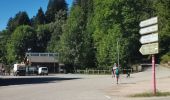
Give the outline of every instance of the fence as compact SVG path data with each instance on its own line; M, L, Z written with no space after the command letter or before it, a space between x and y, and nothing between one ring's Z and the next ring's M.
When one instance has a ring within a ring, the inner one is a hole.
M110 74L111 72L111 70L76 70L76 73L79 74Z
M111 74L112 71L110 70L90 70L86 69L88 70L76 70L76 73L79 74ZM126 74L128 72L132 73L133 71L132 67L131 69L122 69L121 68L120 73Z

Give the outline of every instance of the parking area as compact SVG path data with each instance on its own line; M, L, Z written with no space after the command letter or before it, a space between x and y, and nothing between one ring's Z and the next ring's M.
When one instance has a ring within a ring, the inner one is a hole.
M138 93L139 93L152 90L151 87L151 70L147 70L147 71L134 74L132 74L130 78L126 78L126 75L122 75L121 74L120 79L118 86L115 81L111 76L112 75L91 75L69 74L55 74L47 76L8 76L2 77L1 75L0 82L0 100L146 100L158 100L161 98L152 97L154 98L130 98L126 96L131 94ZM170 91L170 86L167 84L170 83L170 77L169 68L168 70L163 68L157 68L157 87L159 90L166 91ZM164 100L169 100L170 98L170 97L160 97Z

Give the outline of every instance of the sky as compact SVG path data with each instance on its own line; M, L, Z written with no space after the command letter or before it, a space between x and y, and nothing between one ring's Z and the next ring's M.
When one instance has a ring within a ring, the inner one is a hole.
M17 14L20 11L26 11L29 17L30 18L31 18L37 14L39 8L42 7L43 11L45 12L47 8L48 2L50 0L0 0L0 31L1 31L6 28L7 23L10 17L14 17L16 13ZM72 3L73 0L66 0L66 1L68 5L68 7L70 7Z

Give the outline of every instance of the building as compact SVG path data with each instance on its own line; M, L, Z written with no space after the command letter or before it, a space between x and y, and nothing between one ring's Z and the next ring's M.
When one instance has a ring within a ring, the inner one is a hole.
M57 53L26 53L27 62L28 61L30 66L44 67L48 67L49 73L59 73L61 69L64 69L60 67L62 66L59 66L59 54Z

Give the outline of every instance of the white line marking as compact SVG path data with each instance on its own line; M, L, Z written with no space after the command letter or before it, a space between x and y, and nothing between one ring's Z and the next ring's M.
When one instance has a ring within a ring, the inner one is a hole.
M111 99L111 97L106 95L105 96L106 98Z

